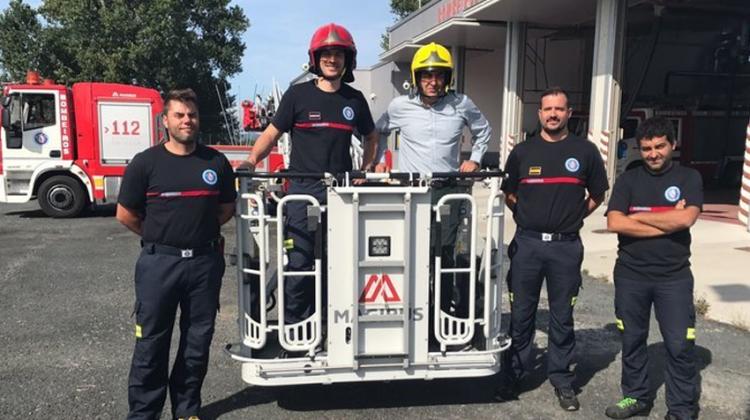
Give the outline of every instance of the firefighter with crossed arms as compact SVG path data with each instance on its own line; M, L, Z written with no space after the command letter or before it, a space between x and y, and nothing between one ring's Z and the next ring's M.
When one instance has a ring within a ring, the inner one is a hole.
M197 143L199 126L197 97L191 89L170 91L165 98L163 122L168 135L168 141L137 154L126 168L118 200L116 218L126 227L141 237L142 249L135 268L135 344L128 384L129 420L160 418L168 389L170 395L173 418L197 420L201 405L201 388L207 369L222 279L225 267L220 226L230 220L234 214L236 194L233 171L226 157L219 152ZM180 310L180 340L171 374L168 369L172 331L178 306Z
M312 80L292 86L283 95L272 121L256 141L250 155L241 167L252 170L256 164L266 157L284 132L291 133L290 172L338 174L353 170L350 152L351 136L356 133L365 138L362 170L372 169L378 141L378 137L368 104L362 93L346 84L354 80L353 71L356 67L357 50L352 36L345 27L331 23L318 28L313 34L309 48L309 71L318 76ZM285 238L284 244L288 252L288 270L299 271L310 271L314 263L314 233L307 229L307 202L293 201L286 205ZM285 281L285 324L299 323L309 317L314 311L314 283L311 277L292 276ZM326 204L326 188L322 180L291 179L288 193L314 196L321 204ZM282 354L285 357L301 355Z
M567 126L572 110L566 92L560 88L551 88L542 93L538 114L541 125L541 133L515 146L509 156L506 165L507 176L501 188L506 194L506 204L511 208L517 228L508 250L510 261L508 284L511 302L510 333L512 340L511 348L503 354L505 370L496 393L496 399L503 401L517 399L520 382L530 370L534 357L532 349L536 316L542 283L546 279L549 308L549 337L547 372L560 406L567 411L579 410L579 404L574 387L575 373L570 370L575 351L575 342L573 312L581 282L581 265L583 258L583 246L579 234L584 218L593 212L602 202L608 186L605 169L599 152L594 144L569 132Z
M666 419L691 419L697 417L698 401L698 377L695 359L695 311L693 301L694 281L689 264L691 237L689 230L701 212L703 200L701 175L695 170L677 165L671 159L676 145L674 129L670 121L662 117L654 117L643 122L635 132L644 165L621 174L615 183L607 212L608 229L618 234L618 256L614 269L616 325L622 334L622 400L606 409L605 413L609 418L621 419L647 413L653 405L649 394L647 341L651 310L653 306L666 349L667 363L665 378L668 413Z

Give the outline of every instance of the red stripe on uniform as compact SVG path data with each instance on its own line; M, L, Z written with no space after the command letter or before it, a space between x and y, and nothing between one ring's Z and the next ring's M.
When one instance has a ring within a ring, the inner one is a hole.
M353 126L345 124L332 122L308 122L304 123L295 123L295 128L307 129L314 128L330 128L342 130L351 132L355 129Z
M676 209L671 206L632 206L628 208L630 213L647 212L663 212Z
M585 182L583 180L573 177L542 177L540 178L525 178L520 180L520 184L564 184L585 185Z
M220 191L210 190L189 190L187 191L165 192L151 192L147 193L147 197L158 197L162 198L183 197L195 197L216 196L220 194Z

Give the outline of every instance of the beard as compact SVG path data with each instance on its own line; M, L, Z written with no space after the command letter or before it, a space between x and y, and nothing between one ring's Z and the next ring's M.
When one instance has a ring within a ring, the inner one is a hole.
M566 125L561 125L557 128L553 129L545 127L542 127L542 130L551 135L557 135L562 133L567 129L567 125L565 124Z
M321 68L320 73L320 77L330 82L332 82L338 80L342 78L346 72L347 68L342 66L341 70L334 75L330 75L330 76L326 75L324 71Z
M169 133L169 137L179 143L187 145L191 144L196 143L197 138L198 134L197 130L193 130L195 131L189 135L185 135L178 131L176 133L171 131Z
M671 156L667 158L664 158L659 166L652 166L649 162L644 160L644 165L650 172L655 173L660 173L670 168L672 163L672 158Z
M419 95L423 97L430 98L439 98L446 95L446 94L445 90L436 90L436 93L432 95L428 95L423 88L419 87L418 90Z

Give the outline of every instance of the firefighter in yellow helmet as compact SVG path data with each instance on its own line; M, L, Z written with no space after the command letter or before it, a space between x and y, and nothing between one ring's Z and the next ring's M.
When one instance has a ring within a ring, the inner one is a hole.
M452 84L453 62L452 57L448 49L443 46L433 42L417 50L412 60L411 67L411 81L413 88L417 89L422 96L429 98L436 98L445 95ZM441 83L428 83L430 75L440 75L442 78ZM423 77L427 77L424 84L421 83Z
M418 49L414 55L411 66L411 79L413 88L409 94L394 98L376 124L381 136L378 157L385 151L386 138L392 130L400 130L400 149L396 158L399 171L424 174L439 172L472 172L478 170L491 137L492 131L488 121L468 96L450 90L453 77L453 60L449 51L442 45L431 43ZM442 246L440 250L444 267L452 267L459 257L453 257L461 208L455 201L450 216L442 220L442 229L432 229L433 234L440 231ZM454 313L458 316L466 316L468 302L461 296L468 296L468 291L454 289L450 279L444 278L442 288L444 292L440 304L444 311ZM471 133L471 153L462 159L461 152L462 134L467 126ZM466 191L465 187L447 187L433 190L432 197L434 204L445 194ZM456 285L468 285L468 282L457 281ZM436 235L431 239L433 244L438 240Z
M401 146L398 156L398 167L399 171L422 173L463 171L469 172L478 170L490 139L492 131L487 120L468 96L450 90L453 77L453 60L448 49L433 42L418 49L413 57L411 65L411 80L413 88L410 94L395 98L389 105L385 113L381 116L376 125L381 134L380 157L385 149L385 137L393 130L401 130ZM471 132L472 149L468 159L461 161L460 151L463 129L468 126Z

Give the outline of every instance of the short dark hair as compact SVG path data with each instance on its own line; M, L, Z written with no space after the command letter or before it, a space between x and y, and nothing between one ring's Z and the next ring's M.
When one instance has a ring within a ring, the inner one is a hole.
M564 95L566 99L566 104L569 109L570 107L570 102L568 93L562 88L558 86L550 87L543 91L540 97L540 109L541 107L541 102L545 96L559 95Z
M640 144L640 141L644 139L649 140L655 137L660 137L665 136L670 144L674 144L676 140L675 135L674 127L671 121L664 117L660 116L656 116L647 119L637 127L635 134L636 141Z
M192 103L198 110L198 101L196 93L190 88L184 89L174 89L169 91L165 97L163 105L164 111L165 113L168 109L170 101L176 101L184 103Z

